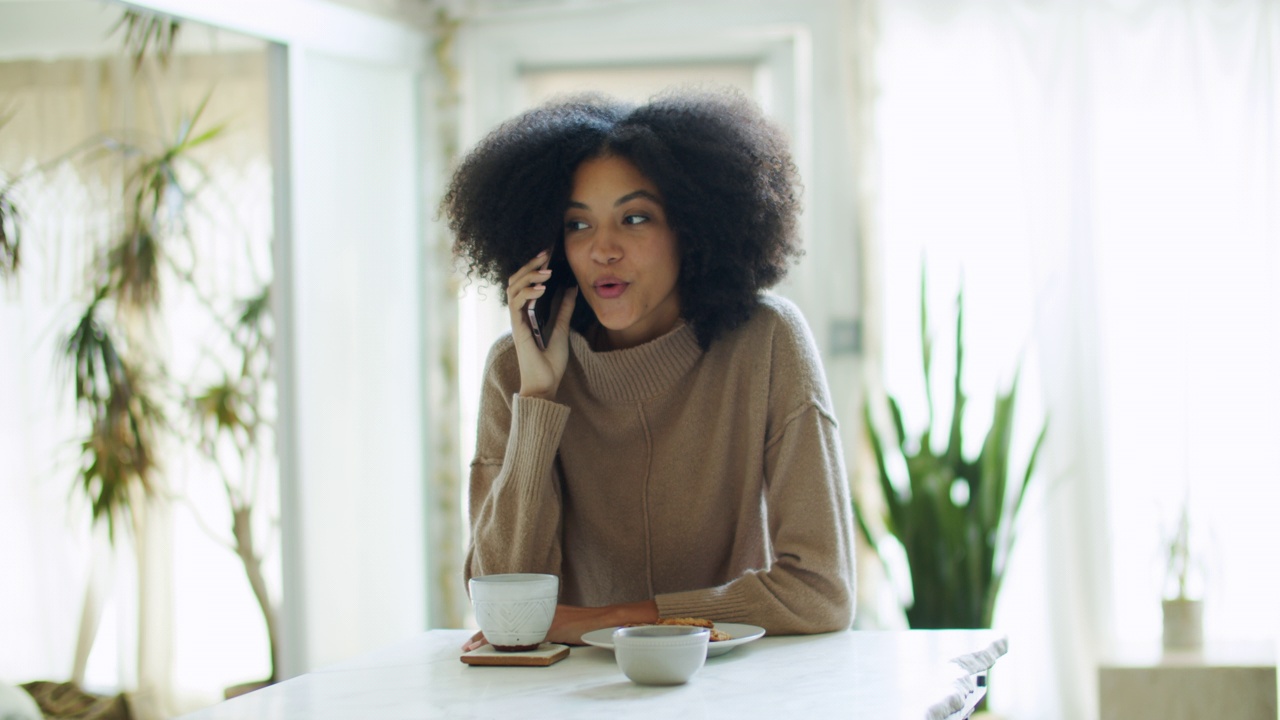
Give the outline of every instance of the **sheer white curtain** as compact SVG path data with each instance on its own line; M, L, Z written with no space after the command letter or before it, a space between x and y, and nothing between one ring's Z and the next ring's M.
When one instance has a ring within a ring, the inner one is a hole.
M987 421L975 410L1023 364L1022 448L1042 412L1051 420L1040 485L1030 501L996 620L1012 637L1010 656L993 678L992 705L1018 718L1094 718L1096 665L1113 643L1159 643L1162 533L1189 485L1193 519L1212 536L1206 630L1211 639L1276 635L1280 569L1273 558L1280 534L1267 519L1280 510L1278 471L1267 455L1280 435L1280 328L1280 222L1280 5L1262 0L1215 2L972 0L963 4L897 0L881 4L877 130L881 182L877 211L885 306L885 376L889 391L923 403L918 381L917 284L922 255L929 265L931 310L938 317L963 277L966 299L967 387L976 422Z

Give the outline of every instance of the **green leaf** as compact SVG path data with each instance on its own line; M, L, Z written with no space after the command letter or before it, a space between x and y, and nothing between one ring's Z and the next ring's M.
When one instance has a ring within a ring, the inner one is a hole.
M881 551L875 534L871 530L862 510L858 503L854 503L853 507L855 519L859 529L863 537L876 555L880 559L882 568L887 576L892 576L893 572Z
M226 129L226 124L222 124L214 127L189 140L182 143L179 148L184 151L190 150L219 137Z
M16 276L21 264L21 213L11 198L12 186L7 186L0 190L0 278Z
M902 412L899 404L891 395L887 398L894 429L896 435L895 440L898 447L902 452L906 451L907 434L904 425Z
M140 375L120 353L111 330L96 316L106 291L101 288L60 348L60 355L70 362L78 404L90 420L90 433L81 443L81 461L77 482L90 501L93 522L107 522L109 539L115 540L116 520L132 516L134 501L151 493L150 475L154 468L152 448L154 434L164 420L157 405L151 401Z
M957 293L956 306L955 343L955 370L952 384L953 394L953 408L950 425L946 455L951 463L957 464L962 461L963 446L961 432L966 399L962 389L963 355L963 319L964 315L963 294L963 288Z
M261 329L271 314L271 287L268 282L257 295L247 299L240 304L240 310L237 316L236 322L239 327L247 329Z
M149 54L154 53L160 65L166 68L171 59L177 36L181 28L181 22L175 19L166 18L143 10L127 9L108 32L109 37L124 28L122 44L127 53L133 57L135 72L139 71L145 59Z
M1016 494L1016 498L1011 517L1016 519L1020 511L1026 491L1034 474L1037 461L1048 431L1048 422L1046 421L1042 426L1029 457L1026 469Z
M225 375L221 382L209 386L189 399L188 406L192 416L200 430L201 437L206 446L212 447L219 436L229 437L240 451L254 444L258 429L258 419L253 402L243 386Z
M107 255L107 271L112 280L111 286L114 293L124 304L137 310L152 311L159 309L161 294L160 268L162 260L162 248L151 224L146 219L138 218L138 222L127 230Z
M985 439L980 455L981 471L983 478L983 486L979 495L979 519L985 526L994 528L999 525L1004 508L1008 476L1008 461L1013 425L1013 409L1016 401L1017 381L1016 376L1009 392L1003 395L997 394L993 410L992 423Z
M889 531L896 534L905 520L902 514L903 500L893 485L887 467L883 443L874 425L869 404L864 406L864 422L876 462L880 484L888 512L886 524Z
M932 381L931 377L932 365L932 341L929 331L927 285L927 276L924 261L922 257L921 268L920 297L920 334L922 354L922 362L924 386L927 409L927 418L925 435L927 439L934 420L934 404L932 394Z
M15 180L12 179L0 188L0 279L15 278L21 265L21 240L22 218L20 210L13 200ZM0 129L9 123L16 112L2 106L0 110Z

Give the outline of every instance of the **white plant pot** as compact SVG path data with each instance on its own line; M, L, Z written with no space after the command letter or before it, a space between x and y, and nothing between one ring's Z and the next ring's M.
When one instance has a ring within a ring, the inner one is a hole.
M1175 599L1163 601L1163 645L1165 650L1197 650L1203 647L1203 601L1197 600Z

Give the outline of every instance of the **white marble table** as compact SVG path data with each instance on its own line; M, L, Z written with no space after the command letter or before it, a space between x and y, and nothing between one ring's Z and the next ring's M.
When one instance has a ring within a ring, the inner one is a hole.
M549 667L481 667L464 665L458 657L469 630L433 630L395 645L187 715L187 720L224 720L236 718L263 720L321 720L355 718L553 718L564 720L607 718L611 720L663 718L825 717L927 720L966 717L985 691L980 679L1006 648L1004 636L994 631L845 632L814 636L766 637L709 660L689 684L675 687L646 687L633 684L618 669L611 651L594 647L574 647L569 658Z

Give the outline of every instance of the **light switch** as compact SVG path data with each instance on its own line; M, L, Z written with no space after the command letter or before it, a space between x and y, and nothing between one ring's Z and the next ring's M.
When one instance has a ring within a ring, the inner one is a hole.
M831 321L829 338L830 344L830 351L833 356L850 355L859 355L862 351L862 327L860 318L836 318Z

